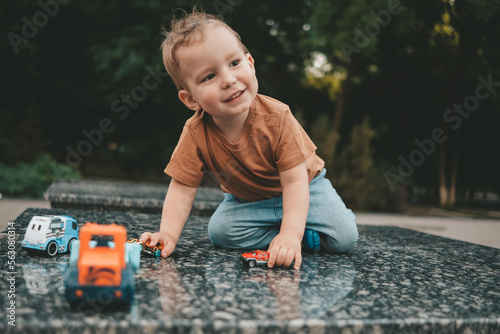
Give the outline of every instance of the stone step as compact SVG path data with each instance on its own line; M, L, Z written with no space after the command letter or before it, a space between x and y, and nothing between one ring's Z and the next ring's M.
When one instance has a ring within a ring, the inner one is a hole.
M118 181L88 180L60 180L55 182L48 188L44 194L45 199L50 201L52 208L82 209L93 210L108 210L127 211L147 213L161 213L164 200L168 188L167 184L138 183ZM191 214L196 215L211 215L223 199L223 193L220 188L204 187L200 187L195 198L192 209Z

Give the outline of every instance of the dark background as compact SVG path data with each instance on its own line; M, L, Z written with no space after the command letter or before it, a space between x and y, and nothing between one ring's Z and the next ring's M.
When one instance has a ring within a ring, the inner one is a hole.
M356 209L402 211L408 203L436 204L448 208L463 206L498 206L500 185L500 135L498 129L500 117L500 0L415 1L401 0L346 1L312 0L268 1L219 0L213 1L107 1L98 3L41 0L37 1L9 1L0 3L0 23L3 39L0 45L2 92L0 107L0 192L7 196L39 196L47 184L58 178L113 178L143 181L169 182L163 172L190 111L178 100L175 87L164 70L159 49L161 25L195 5L210 13L218 14L238 32L255 59L260 93L274 97L288 104L318 147L318 153L327 163L329 177L348 205ZM489 90L483 85L490 80Z

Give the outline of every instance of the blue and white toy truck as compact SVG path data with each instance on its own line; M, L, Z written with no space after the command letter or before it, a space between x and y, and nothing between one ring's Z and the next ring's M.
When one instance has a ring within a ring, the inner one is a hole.
M44 254L49 256L53 256L59 253L65 253L71 250L71 247L74 242L78 240L78 223L73 217L65 215L59 215L57 216L34 216L31 220L27 228L24 240L20 246L30 254Z

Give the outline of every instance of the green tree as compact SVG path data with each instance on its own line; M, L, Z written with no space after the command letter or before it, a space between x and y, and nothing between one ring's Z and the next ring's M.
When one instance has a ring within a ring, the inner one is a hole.
M377 168L374 162L374 154L373 141L376 136L376 132L370 125L369 119L365 118L362 123L353 127L351 133L349 142L338 155L333 167L334 176L332 181L335 187L349 207L360 210L377 210L386 209L388 204L386 193L383 182L379 176Z
M425 157L425 163L414 168L414 173L402 182L412 179L430 189L438 188L443 206L453 206L458 179L464 183L481 169L488 170L492 162L491 155L485 153L481 165L470 168L468 174L461 175L458 170L461 161L471 165L465 158L475 151L463 152L462 147L461 133L470 132L474 120L462 125L458 131L449 128L450 124L443 121L443 114L456 103L460 103L476 88L478 75L498 72L498 66L492 60L494 55L498 55L498 24L494 24L499 17L498 1L450 1L390 2L384 1L332 2L314 1L310 33L303 45L314 51L310 64L314 65L314 58L318 51L327 58L307 74L307 85L324 91L334 104L327 120L331 118L331 133L323 137L328 143L327 161L332 164L335 160L337 147L340 142L343 124L347 120L346 132L350 124L369 113L376 113L372 123L385 135L378 145L376 159L390 161L399 155L407 155L416 149L414 142L418 139L429 137L433 129L442 126L448 139L432 154ZM491 113L498 101L494 97L482 105L484 119L498 119ZM490 141L484 141L482 145L494 155L498 154L498 148ZM475 138L484 135L476 132L472 134ZM486 121L483 126L489 127Z

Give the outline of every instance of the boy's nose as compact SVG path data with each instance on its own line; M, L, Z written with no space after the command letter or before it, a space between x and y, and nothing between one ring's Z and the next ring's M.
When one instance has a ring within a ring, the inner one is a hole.
M226 73L224 73L222 84L224 89L228 88L235 84L237 80L236 81L236 77L229 71L226 71Z

